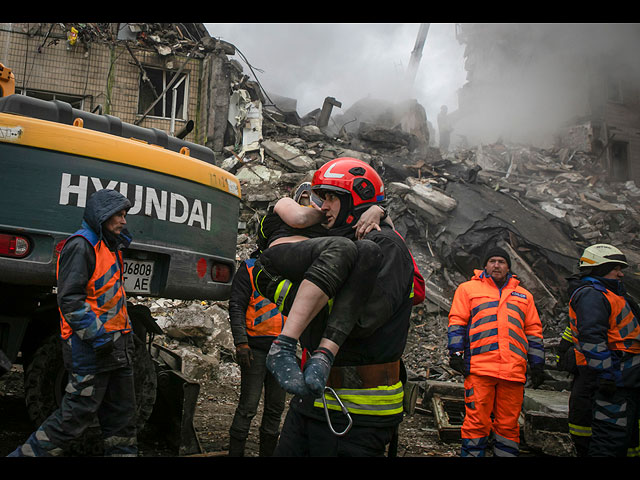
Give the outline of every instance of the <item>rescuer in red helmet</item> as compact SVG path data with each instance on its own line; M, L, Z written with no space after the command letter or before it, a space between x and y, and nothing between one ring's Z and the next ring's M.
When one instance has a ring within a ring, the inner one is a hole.
M344 286L335 298L328 322L313 320L299 336L301 345L313 354L304 364L304 377L328 378L325 391L320 395L296 395L291 403L274 456L384 456L386 447L397 434L397 428L403 417L403 385L400 359L405 347L412 304L414 266L411 255L402 238L385 222L370 230L362 240L356 240L357 221L367 209L377 210L386 216L384 185L376 171L365 162L352 158L338 158L327 163L314 174L311 191L323 199L321 210L325 216L324 226L331 237L345 237L352 240L360 249L364 246L379 256L378 265L372 276L373 283L360 295L355 288ZM343 339L335 353L318 347L326 332L327 325L342 333ZM339 304L355 311L354 315L338 318L334 313ZM360 254L355 263L366 260L372 255Z
M311 201L311 208L299 205L295 198L298 192L293 197L280 199L261 220L258 235L258 246L261 253L255 263L254 272L256 292L274 302L287 319L280 333L273 342L265 363L269 371L288 393L321 396L329 373L331 360L350 331L372 289L381 260L379 249L373 242L365 241L354 243L351 239L333 235L321 224L325 219L325 213ZM314 318L323 330L322 338L315 350L324 354L311 358L305 376L299 366L296 354L299 336ZM365 228L379 221L382 209L374 207L363 224ZM315 196L310 194L316 202L323 203Z

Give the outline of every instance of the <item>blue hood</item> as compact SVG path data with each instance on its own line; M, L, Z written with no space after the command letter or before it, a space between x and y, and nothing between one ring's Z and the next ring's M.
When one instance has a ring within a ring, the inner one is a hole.
M90 196L87 202L83 217L83 225L94 231L101 240L104 236L102 229L102 224L114 214L124 209L128 211L132 206L130 201L125 196L114 190L104 189L96 192ZM131 241L131 236L125 228L119 236L119 239L126 248Z

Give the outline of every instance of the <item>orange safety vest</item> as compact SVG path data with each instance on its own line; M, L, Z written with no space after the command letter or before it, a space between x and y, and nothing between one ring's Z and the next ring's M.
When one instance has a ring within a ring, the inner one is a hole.
M106 332L121 331L125 333L131 331L131 326L126 307L126 297L122 275L123 263L121 251L112 252L103 241L98 239L95 233L87 229L81 229L67 239L67 241L75 236L81 236L88 240L95 250L95 266L94 271L87 284L86 291L87 295L85 301L89 308L82 323L91 323L95 322L103 327ZM74 332L60 310L61 326L61 337L66 340ZM57 276L59 268L59 259L58 257Z
M280 334L286 320L286 316L280 312L276 304L259 294L256 289L254 283L253 271L255 263L255 259L248 259L246 262L251 284L253 290L246 313L246 320L247 334L254 337L261 336L276 336Z
M472 280L462 283L456 290L449 314L449 344L459 342L460 350L464 350L464 357L471 374L490 376L506 380L520 382L526 382L527 362L536 363L544 363L544 356L542 326L531 293L519 285L519 280L512 275L500 291L491 277L486 276L483 270L476 270Z
M608 320L607 343L606 349L640 354L640 324L638 319L633 313L628 303L625 298L614 293L607 289L602 284L598 283L592 286L602 293L610 304L611 312ZM578 341L578 333L577 316L570 300L569 309L570 325L575 346L575 351L576 361L578 365L587 366L587 360Z

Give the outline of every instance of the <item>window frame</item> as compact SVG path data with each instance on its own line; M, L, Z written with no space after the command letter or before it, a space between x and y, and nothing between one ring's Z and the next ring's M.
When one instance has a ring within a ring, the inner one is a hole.
M80 110L84 110L85 102L86 97L83 96L37 89L30 89L19 87L15 87L15 93L17 94L48 101L57 100L68 103L74 108Z
M172 86L165 94L165 98L156 105L147 115L148 117L168 120L172 120L172 112L173 92L177 87L177 92L176 99L180 99L182 103L176 101L176 115L175 120L183 121L187 121L188 117L189 97L189 81L190 77L189 72L182 72L180 76ZM177 71L160 67L145 65L144 69L147 73L147 77L152 81L158 95L162 93ZM142 116L154 100L148 102L142 106L142 104L145 87L150 98L151 91L144 81L142 72L140 72L138 86L138 98L137 115ZM158 73L162 74L161 83L156 82ZM162 110L157 111L159 105ZM182 95L179 94L182 89Z

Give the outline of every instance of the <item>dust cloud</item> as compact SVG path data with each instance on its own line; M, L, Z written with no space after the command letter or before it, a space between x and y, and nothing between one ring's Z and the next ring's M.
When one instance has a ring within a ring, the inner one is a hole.
M564 125L579 122L594 112L589 109L593 99L611 92L611 85L622 86L639 80L639 57L636 50L640 44L640 26L636 24L462 24L460 30L465 48L466 84L459 90L459 110L454 113L454 131L452 142L474 144L495 142L500 140L536 144L549 141L555 132Z

